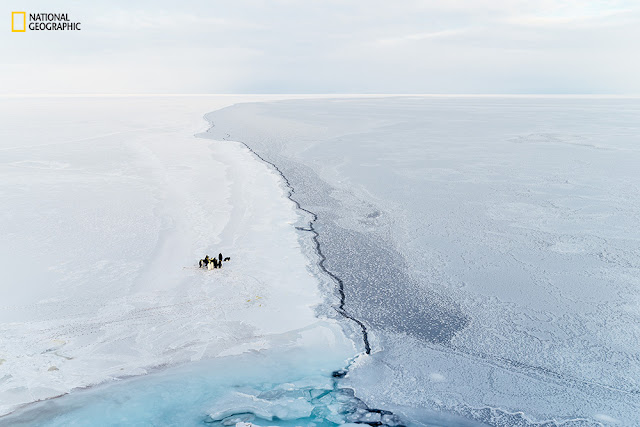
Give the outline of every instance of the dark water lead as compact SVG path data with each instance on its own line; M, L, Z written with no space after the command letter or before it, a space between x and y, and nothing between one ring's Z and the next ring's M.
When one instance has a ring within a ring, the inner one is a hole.
M305 141L298 141L289 134L275 140L271 134L261 132L258 126L266 126L257 113L256 125L249 118L253 109L274 108L274 103L267 106L244 104L227 108L205 115L212 125L207 133L199 136L220 140L229 140L241 142L261 159L274 167L282 176L289 188L289 198L313 218L309 231L313 232L321 268L337 282L337 291L340 295L340 305L334 308L343 316L361 326L367 354L371 350L367 331L371 328L408 334L434 344L447 344L457 332L468 326L469 319L454 300L416 282L408 273L408 268L402 255L397 251L388 235L389 229L383 222L384 212L379 208L352 197L346 200L337 196L338 191L319 177L313 168L307 165L311 160L304 162L289 159L298 155L299 145L304 145ZM379 227L366 227L374 223Z

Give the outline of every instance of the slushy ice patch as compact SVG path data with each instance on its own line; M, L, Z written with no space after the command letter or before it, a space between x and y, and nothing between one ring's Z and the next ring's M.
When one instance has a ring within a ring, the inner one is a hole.
M469 320L452 301L447 305L447 298L430 289L423 289L415 294L408 294L405 289L416 289L420 287L407 273L407 269L403 258L389 243L377 238L372 238L364 233L341 227L332 222L331 225L320 227L319 242L332 256L324 263L330 271L337 272L345 284L345 308L349 313L369 326L412 335L432 343L446 343L460 330L465 327Z

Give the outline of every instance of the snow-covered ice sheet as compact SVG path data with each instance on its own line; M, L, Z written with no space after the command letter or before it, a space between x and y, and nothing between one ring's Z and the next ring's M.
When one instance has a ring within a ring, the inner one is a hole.
M301 336L314 336L342 362L358 351L331 319L319 320L315 315L316 306L323 302L319 280L295 225L306 221L286 195L280 176L240 144L197 138L193 135L208 128L202 114L236 102L263 99L256 97L7 97L0 99L0 368L0 416L20 406L116 378L141 374L169 365L275 347L307 346ZM204 271L197 268L197 259L220 252L232 258L222 270Z
M328 269L345 281L346 310L367 325L373 348L373 357L361 358L346 379L368 403L417 417L424 408L447 411L496 425L526 425L530 423L609 424L638 425L640 410L640 215L640 99L562 98L403 97L372 100L306 100L237 105L207 115L216 126L210 130L212 137L242 141L281 170L295 189L293 198L318 215L316 226Z

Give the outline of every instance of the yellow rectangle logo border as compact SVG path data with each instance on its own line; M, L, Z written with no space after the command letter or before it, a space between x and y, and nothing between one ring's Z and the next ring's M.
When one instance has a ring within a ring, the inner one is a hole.
M26 12L12 12L12 17L11 21L12 27L12 32L26 32ZM22 30L16 30L14 26L15 15L19 15L21 14L22 15L23 25Z

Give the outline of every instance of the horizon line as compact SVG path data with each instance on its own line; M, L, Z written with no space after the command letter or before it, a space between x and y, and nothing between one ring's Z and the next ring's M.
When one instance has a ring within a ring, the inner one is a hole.
M640 94L592 94L586 93L564 94L551 93L547 94L530 94L526 93L512 94L490 93L477 94L447 93L374 93L370 94L366 93L58 93L54 94L38 93L31 94L28 93L24 94L0 94L0 98L44 98L69 97L73 98L92 97L202 97L218 97L261 96L268 97L275 96L279 97L288 96L299 97L303 96L312 97L389 97L393 96L402 97L457 97L474 98L472 97L485 98L640 98Z

